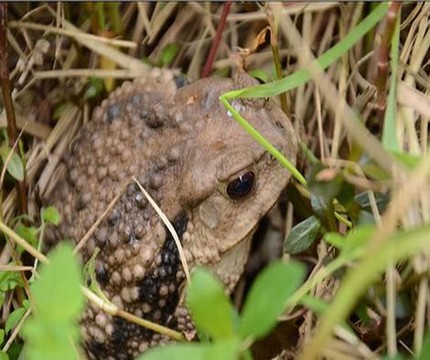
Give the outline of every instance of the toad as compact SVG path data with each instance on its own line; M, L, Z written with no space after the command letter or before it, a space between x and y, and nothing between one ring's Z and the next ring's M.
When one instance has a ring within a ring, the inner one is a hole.
M60 210L63 222L46 238L50 243L67 238L79 241L100 217L106 212L97 228L83 245L80 252L85 263L96 253L94 260L96 280L107 298L120 308L137 316L185 332L192 330L193 326L184 303L185 274L172 236L133 178L149 193L173 225L178 235L189 267L200 265L209 267L226 286L226 291L231 292L243 271L250 247L250 241L260 219L272 208L291 175L241 127L219 101L219 96L227 91L257 84L255 80L241 72L232 78L208 78L180 87L171 71L154 69L147 77L126 83L116 90L95 110L91 121L83 127L65 159L66 175L48 201ZM88 304L81 321L85 349L90 359L132 359L150 347L166 341L166 337L117 317L110 316L93 304ZM250 123L256 129L294 163L297 150L297 141L292 127L284 112L270 99L234 100L233 104ZM106 213L109 203L115 204Z

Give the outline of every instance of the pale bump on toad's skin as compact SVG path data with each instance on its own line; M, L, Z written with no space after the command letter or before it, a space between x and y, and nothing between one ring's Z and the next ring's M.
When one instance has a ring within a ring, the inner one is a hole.
M92 121L85 125L66 157L66 178L60 182L48 201L59 209L63 219L61 225L46 236L49 244L64 238L79 240L102 214L119 191L123 183L135 176L155 200L173 224L180 238L189 267L205 265L211 268L225 284L227 291L232 291L242 272L249 252L251 238L259 221L275 203L291 175L244 131L219 102L219 96L226 91L256 84L247 74L239 73L233 79L207 78L178 89L171 71L154 69L148 77L124 84L116 90L94 111ZM97 246L100 250L95 261L96 277L101 289L115 305L136 315L181 331L193 331L193 326L184 304L184 275L174 241L135 183L131 183L82 249L81 254L84 262L88 261ZM104 313L95 304L88 304L81 322L85 349L90 359L131 359L152 346L168 341L166 337ZM279 107L270 99L236 100L232 103L254 127L294 163L297 150L297 141L291 124ZM241 176L249 180L251 171L255 176L250 193L232 200L226 190L229 183Z

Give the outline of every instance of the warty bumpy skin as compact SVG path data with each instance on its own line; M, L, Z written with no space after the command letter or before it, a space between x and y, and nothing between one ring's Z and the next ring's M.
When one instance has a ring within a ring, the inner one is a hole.
M120 308L135 315L184 332L193 332L193 326L184 302L185 276L174 241L160 218L131 178L135 177L150 194L173 224L179 236L189 268L198 265L208 266L225 284L227 291L232 291L242 272L247 259L252 235L259 221L275 203L291 175L247 134L220 103L219 96L224 92L257 84L255 80L241 72L231 79L207 78L179 88L170 70L154 69L147 77L126 83L117 89L95 110L91 121L83 127L65 159L66 175L46 201L58 208L63 222L47 234L48 247L65 238L78 242L108 207L125 182L129 183L114 206L82 248L81 255L85 264L97 249L95 268L97 282L107 298ZM83 347L90 359L132 359L150 347L168 341L166 337L103 312L95 304L88 304L82 318ZM234 107L265 137L294 163L297 151L297 140L291 124L280 108L271 99L233 100Z

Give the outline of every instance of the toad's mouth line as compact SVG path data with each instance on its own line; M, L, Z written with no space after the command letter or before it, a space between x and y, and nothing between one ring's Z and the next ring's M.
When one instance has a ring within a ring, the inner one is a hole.
M221 259L228 254L233 251L242 244L247 241L250 241L252 238L255 232L258 227L258 222L243 238L229 247L223 251L219 253Z

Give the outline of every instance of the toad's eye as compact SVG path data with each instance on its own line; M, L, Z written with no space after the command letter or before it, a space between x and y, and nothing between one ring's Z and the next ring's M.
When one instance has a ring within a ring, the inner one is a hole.
M226 192L231 199L235 200L240 199L244 197L250 193L254 186L255 180L255 175L253 171L249 171L243 174L242 174L230 182L227 186Z

